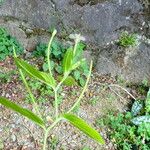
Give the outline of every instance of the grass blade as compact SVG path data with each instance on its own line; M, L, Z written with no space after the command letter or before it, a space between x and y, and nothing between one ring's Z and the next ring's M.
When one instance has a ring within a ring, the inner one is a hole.
M0 104L1 104L10 109L17 112L22 115L26 117L39 125L39 126L44 127L44 121L39 117L35 114L29 110L19 106L19 105L16 104L5 98L1 97L0 98Z

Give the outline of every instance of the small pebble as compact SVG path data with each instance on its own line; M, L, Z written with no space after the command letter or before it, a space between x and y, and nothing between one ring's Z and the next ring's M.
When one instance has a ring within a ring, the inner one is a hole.
M11 138L12 142L16 142L17 138L16 135L12 134L14 135L11 135Z

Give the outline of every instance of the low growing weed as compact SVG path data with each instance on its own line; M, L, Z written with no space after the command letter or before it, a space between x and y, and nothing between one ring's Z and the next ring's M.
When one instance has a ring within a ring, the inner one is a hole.
M135 34L130 34L127 32L123 32L120 37L119 40L118 44L121 46L126 47L132 46L136 46L137 42L137 39Z
M90 126L83 120L77 116L72 113L75 107L79 105L82 98L87 88L88 82L89 82L92 69L92 62L91 62L89 71L87 79L82 91L79 97L70 109L61 113L60 113L59 109L59 105L58 101L59 91L61 87L63 82L68 78L72 71L77 69L85 59L76 59L78 54L77 51L77 46L80 41L80 36L78 35L75 41L75 45L74 48L71 48L67 49L62 62L63 73L63 77L61 81L59 83L53 76L53 74L51 69L50 58L50 47L53 39L56 33L55 29L50 40L47 51L46 51L48 67L49 72L48 73L39 71L34 67L29 64L25 61L21 59L17 58L17 56L15 52L15 47L14 50L14 59L16 64L19 69L20 74L23 82L30 96L30 98L32 102L34 110L34 114L33 112L18 105L3 97L0 97L0 104L1 104L12 110L17 112L23 116L26 117L37 124L37 125L43 129L44 136L43 139L43 150L47 150L47 141L49 134L53 127L55 127L59 122L63 120L67 121L80 130L88 136L96 141L101 144L105 144L103 139L97 131ZM46 116L46 117L42 114L41 113L38 105L36 99L31 91L31 90L25 77L25 75L27 75L51 87L52 90L55 98L54 97L55 115L53 116ZM45 119L48 118L52 121L51 125L49 125L48 120Z
M23 48L20 43L15 39L17 38L15 38L8 34L8 33L5 28L0 27L0 61L4 60L7 56L12 56L13 54L13 46L16 50L17 55L18 54L22 54L23 52Z
M15 73L15 70L11 70L13 71L6 72L8 73L0 72L0 83L6 83L11 81L12 77Z
M99 97L92 97L94 98L90 99L89 104L93 105L91 106L96 106L99 100Z
M88 147L86 146L81 149L82 150L92 150Z
M97 120L97 125L103 126L101 125L103 125L107 127L109 131L108 134L112 142L116 145L117 149L130 150L135 150L133 149L142 150L149 150L150 148L150 103L150 89L147 94L147 98L144 100L136 100L133 104L130 112L122 113L113 113L109 114L107 118L100 120L102 119Z
M51 61L50 61L52 72L59 74L61 77L63 73L62 63L63 59L63 58L65 54L66 50L70 48L63 46L63 44L56 40L55 39L52 43L51 50L51 55L50 57ZM75 70L72 71L71 76L82 86L84 86L86 77L87 77L89 70L88 65L86 61L83 61L79 67ZM48 71L48 62L45 56L46 50L48 48L47 44L41 43L37 46L37 47L35 51L33 51L33 56L38 57L43 57L45 58L45 62L42 67L44 71ZM76 48L77 54L75 60L75 61L82 58L83 52L86 46L81 42L79 42ZM74 82L73 81L71 85L73 85L76 83Z
M59 142L59 141L58 137L55 136L51 138L51 141L49 141L49 142L48 146L49 144L49 149L52 150L56 150L57 146Z
M50 86L44 84L39 81L36 81L35 79L32 79L28 80L28 83L33 93L37 95L36 98L37 103L44 103L48 101L48 99L49 95L53 96L54 95ZM33 103L32 102L30 98L30 96L31 95L27 94L26 95L25 101L29 103Z

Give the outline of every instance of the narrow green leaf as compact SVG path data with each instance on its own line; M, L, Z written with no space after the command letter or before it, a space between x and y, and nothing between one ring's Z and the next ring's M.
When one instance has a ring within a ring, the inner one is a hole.
M62 116L66 119L73 125L83 132L91 138L97 141L101 144L104 144L105 143L104 140L96 130L91 127L83 120L72 114L65 114Z
M45 80L45 83L51 86L51 87L55 87L56 83L53 77L48 74L44 72L40 72L40 73L44 79L43 83Z
M63 61L63 69L64 73L66 73L70 71L72 66L73 56L73 49L71 48L69 48L65 54Z
M44 121L39 117L35 114L29 110L21 107L18 105L12 102L5 98L1 97L0 98L0 104L1 104L10 109L17 112L31 120L39 125L39 126L44 127Z
M26 72L29 76L39 79L40 81L44 81L44 78L43 77L38 70L37 70L26 62L20 59L16 58L14 58L15 60L16 65L21 69Z
M16 65L21 69L27 73L28 75L37 79L40 81L41 81L53 87L55 87L55 81L53 77L46 73L42 72L39 71L29 64L23 60L22 60L18 58L14 58L15 60Z
M150 113L150 88L148 92L147 92L146 105L146 112L149 113Z

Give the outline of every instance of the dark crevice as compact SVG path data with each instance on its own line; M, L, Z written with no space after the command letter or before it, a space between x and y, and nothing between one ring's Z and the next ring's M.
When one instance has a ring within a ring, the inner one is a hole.
M57 6L55 1L53 0L51 0L51 2L55 10L56 12L57 10Z
M81 6L88 5L95 5L99 3L105 2L106 1L110 1L108 0L74 0L73 4L74 3L75 5L75 3Z

